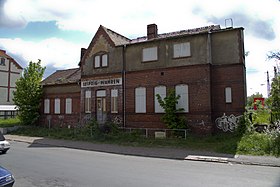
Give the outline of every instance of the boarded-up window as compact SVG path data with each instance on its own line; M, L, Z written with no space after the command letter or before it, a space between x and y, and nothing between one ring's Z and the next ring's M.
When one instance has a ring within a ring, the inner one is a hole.
M154 97L155 113L164 113L164 110L160 105L157 98L157 94L159 94L162 100L163 99L166 97L166 87L164 86L158 86L154 88Z
M45 114L49 114L50 112L50 100L49 99L45 99L44 102L44 112Z
M55 114L60 114L60 100L61 99L57 98L55 100Z
M181 112L189 112L189 105L188 90L188 85L177 85L175 89L176 95L180 95L180 97L178 101L178 104L176 106L177 109L182 108L185 110Z
M116 89L112 89L111 92L111 113L118 113L118 102L117 104L118 98L118 90Z
M98 90L96 93L96 97L106 97L106 90Z
M91 91L89 90L85 92L85 113L91 113Z
M66 98L66 103L65 108L66 114L71 114L72 112L72 99L70 98Z
M143 62L152 61L156 61L158 59L157 55L158 57L157 52L157 47L151 47L149 48L144 48L143 51Z
M100 67L100 56L95 56L95 63L94 61L95 65L94 67L96 68Z
M188 42L184 43L174 44L173 48L174 50L174 54L173 52L174 56L172 57L176 58L185 57L191 56L190 44L191 43Z
M146 113L146 89L147 88L141 87L135 89L135 112L138 113Z
M107 67L108 65L108 55L107 54L103 54L102 57L102 67Z
M231 87L226 87L225 90L225 99L226 103L232 103L232 91Z

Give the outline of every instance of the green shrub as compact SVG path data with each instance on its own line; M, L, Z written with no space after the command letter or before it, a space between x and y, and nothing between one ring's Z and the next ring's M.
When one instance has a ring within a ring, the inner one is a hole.
M237 152L240 154L262 155L270 155L271 146L271 142L269 136L263 133L259 133L255 132L254 133L245 135L243 136L238 144L237 148Z
M10 118L8 119L0 119L0 127L8 127L21 125L21 122L19 118Z

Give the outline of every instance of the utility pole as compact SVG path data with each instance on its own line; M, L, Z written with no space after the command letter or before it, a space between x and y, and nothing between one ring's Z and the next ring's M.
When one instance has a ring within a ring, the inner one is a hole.
M270 84L269 77L269 73L267 70L267 95L269 98L270 94Z

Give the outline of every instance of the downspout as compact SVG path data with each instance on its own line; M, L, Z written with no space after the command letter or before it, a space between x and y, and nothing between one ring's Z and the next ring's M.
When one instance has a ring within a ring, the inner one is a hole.
M210 91L209 89L210 97L210 107L211 105L210 109L211 109L210 113L210 117L211 121L213 121L212 117L213 113L213 102L212 91L213 93L212 86L212 51L211 34L212 34L210 30L207 35L207 61L209 65L209 75L210 81L209 79Z
M126 44L124 44L123 47L122 56L123 54L123 63L122 76L123 84L122 82L123 87L122 85L123 91L122 89L123 97L122 95L123 105L123 128L127 127L126 126L126 59L125 55L126 51Z

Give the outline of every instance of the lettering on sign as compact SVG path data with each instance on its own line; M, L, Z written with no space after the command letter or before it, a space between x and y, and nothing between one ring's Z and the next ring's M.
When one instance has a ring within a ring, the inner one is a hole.
M94 80L82 81L81 83L81 87L94 87L107 86L118 85L122 85L122 78L111 78L113 79L108 79Z

